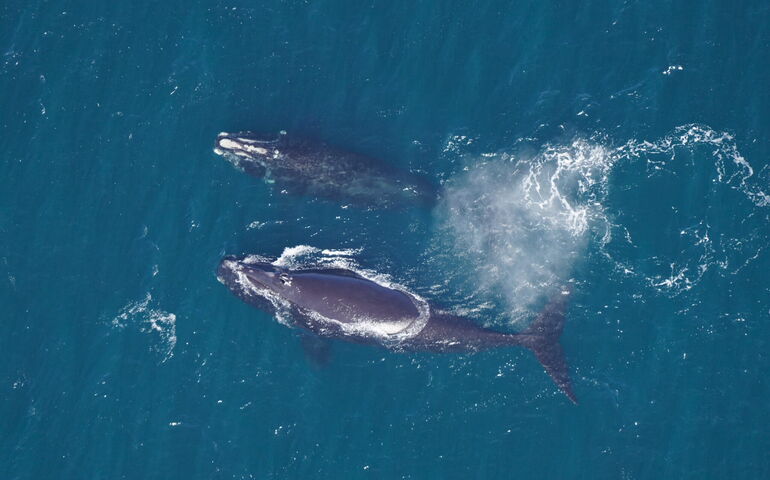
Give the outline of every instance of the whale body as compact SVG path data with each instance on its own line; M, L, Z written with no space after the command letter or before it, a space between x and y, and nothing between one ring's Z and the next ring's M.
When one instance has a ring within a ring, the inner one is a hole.
M379 284L350 270L331 268L291 270L263 260L252 261L248 258L225 257L220 263L217 274L219 280L246 303L273 313L278 309L289 312L294 325L321 337L334 338L355 343L380 346L397 351L448 353L446 352L473 352L492 348L518 346L526 347L533 352L561 391L572 401L576 403L559 338L563 329L568 293L557 295L543 310L529 328L519 333L504 333L480 327L471 321L437 309L408 291Z
M373 208L391 208L413 204L430 206L436 201L437 189L426 179L369 157L334 147L322 142L290 135L283 132L275 138L265 138L252 132L222 133L218 135L214 152L226 158L238 168L253 176L262 178L289 193L347 202L354 205Z

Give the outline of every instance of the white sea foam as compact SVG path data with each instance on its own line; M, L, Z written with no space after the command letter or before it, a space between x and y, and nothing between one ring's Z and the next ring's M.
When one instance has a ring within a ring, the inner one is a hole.
M752 204L740 208L770 207L769 185L770 169L766 167L758 173L739 151L734 136L702 125L684 125L673 130L671 134L655 140L632 140L615 147L605 137L577 138L565 143L547 144L535 153L522 154L518 149L492 153L468 153L474 142L463 136L449 138L444 153L463 164L462 173L447 181L439 213L439 236L431 254L442 258L440 268L453 271L442 288L459 288L452 301L465 311L482 312L490 310L490 301L505 310L507 322L516 322L529 316L544 299L568 281L576 262L590 251L597 252L614 263L615 270L626 276L641 276L644 284L656 290L674 295L693 289L711 268L740 269L761 253L761 245L744 241L739 233L721 232L716 236L706 217L684 218L671 213L671 218L680 222L680 240L685 246L674 256L669 250L647 258L629 260L622 256L626 246L634 248L633 237L643 228L657 228L649 224L633 231L619 220L628 213L612 202L613 191L630 191L649 186L658 178L684 183L705 174L717 190L723 186L741 192ZM625 184L617 184L612 177L622 170ZM740 258L740 265L729 267L728 256ZM762 233L748 232L752 238L760 238ZM675 212L681 206L673 205L666 211ZM627 210L639 207L622 205Z
M475 293L480 309L490 296L502 297L513 320L526 315L528 307L566 281L573 263L584 249L591 230L601 232L600 241L608 241L610 229L601 203L614 159L608 149L598 144L578 139L567 145L549 145L536 155L519 156L504 152L480 156L477 162L466 167L463 174L448 183L440 210L442 231L447 232L452 240L450 255L465 259L465 265L472 265Z
M679 71L683 71L685 68L681 65L670 65L661 73L664 75L670 75L674 72Z
M157 342L150 348L162 355L162 362L169 360L173 355L177 340L176 333L176 315L156 308L150 308L153 301L151 293L147 292L144 299L128 303L112 321L114 327L123 329L136 326L143 332L158 338Z
M634 139L615 149L615 155L627 163L644 162L647 170L647 182L675 179L682 182L682 189L699 184L708 189L713 198L724 198L730 189L739 192L745 199L741 205L740 197L730 196L734 218L739 220L726 231L725 218L716 213L713 219L707 209L703 209L705 213L687 214L679 211L683 205L670 205L672 215L668 225L679 226L679 238L675 242L678 250L676 255L660 255L646 261L654 266L646 268L646 282L655 289L671 295L678 295L695 287L708 271L715 269L726 274L733 274L746 266L760 254L764 243L754 241L764 237L762 221L750 221L752 216L763 216L762 211L770 205L770 196L767 192L769 184L767 167L757 172L739 150L734 136L727 132L720 132L703 125L691 124L677 127L672 133L654 141ZM692 202L709 201L709 198L692 198ZM717 221L716 234L712 224Z
M676 160L677 154L696 149L707 149L713 159L713 166L716 176L715 181L740 191L744 194L757 206L764 207L770 205L770 196L767 192L768 185L767 170L763 170L764 178L755 178L755 173L753 168L740 152L733 135L727 132L718 132L706 126L697 124L679 126L669 135L655 141L633 139L616 149L613 155L633 159L643 159L653 168Z
M133 319L137 315L146 312L152 299L151 293L147 292L143 300L135 301L129 303L121 309L121 313L114 317L112 321L113 326L120 328L124 328L128 326L128 322Z

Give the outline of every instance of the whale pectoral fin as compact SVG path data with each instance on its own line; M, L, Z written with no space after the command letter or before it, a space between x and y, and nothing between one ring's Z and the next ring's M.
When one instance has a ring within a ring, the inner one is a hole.
M330 363L332 355L331 348L331 343L328 339L321 338L311 334L301 334L301 345L310 363L314 366L320 368L325 367Z
M518 335L520 343L532 350L537 358L558 387L573 403L578 404L573 392L567 364L564 355L563 349L559 342L564 324L564 315L569 295L572 291L569 289L553 298L527 330Z

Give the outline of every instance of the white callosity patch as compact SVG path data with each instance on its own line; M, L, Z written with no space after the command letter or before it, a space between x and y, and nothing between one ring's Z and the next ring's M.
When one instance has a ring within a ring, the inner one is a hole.
M223 138L218 141L219 148L225 149L238 155L241 155L242 153L249 154L265 155L269 152L267 148L252 145L253 141L244 142L242 139L235 141L228 138Z
M159 309L151 308L152 296L148 291L143 300L128 303L112 321L113 326L117 328L126 328L138 326L141 331L155 336L160 340L151 348L163 356L162 362L169 360L173 355L177 340L176 333L176 315Z
M263 142L253 139L238 137L233 137L225 132L219 134L216 146L213 150L217 155L221 156L239 170L244 171L250 163L264 167L266 169L265 176L266 181L269 181L269 170L265 160L268 158L280 158L280 152L272 147L266 148L273 141L267 141Z

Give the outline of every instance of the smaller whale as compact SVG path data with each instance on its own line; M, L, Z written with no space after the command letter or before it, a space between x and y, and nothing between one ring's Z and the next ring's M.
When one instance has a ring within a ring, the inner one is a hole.
M567 366L559 340L564 324L564 313L569 292L556 295L527 329L519 333L505 333L480 327L471 321L440 310L408 291L378 283L347 269L288 269L263 261L252 261L248 258L225 257L220 263L217 274L219 280L246 303L274 314L279 310L290 313L292 324L321 337L334 338L355 343L380 346L396 351L431 352L472 352L501 347L521 346L531 350L561 391L572 401L577 403L571 384Z
M310 139L294 137L283 132L275 138L264 138L251 132L228 133L223 132L218 135L214 152L224 157L247 174L264 179L290 193L340 201L363 207L376 208L387 208L407 206L411 204L431 206L436 202L437 188L421 177L360 154L344 150Z

